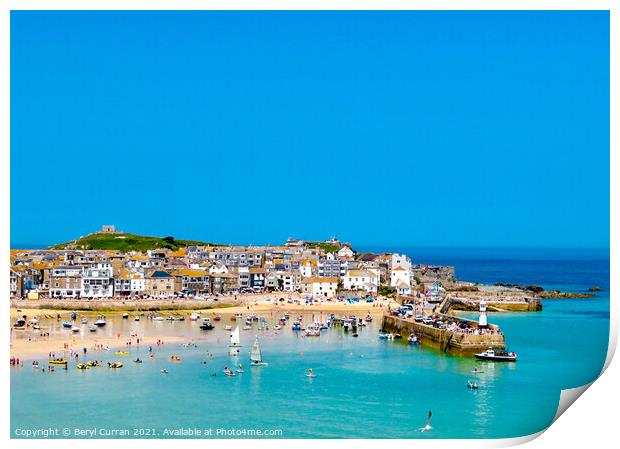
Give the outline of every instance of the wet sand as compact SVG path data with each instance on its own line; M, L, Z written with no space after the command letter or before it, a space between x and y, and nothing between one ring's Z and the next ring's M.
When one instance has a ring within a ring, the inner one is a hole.
M149 312L129 312L129 319L124 320L120 311L102 313L94 311L79 311L76 325L80 325L81 318L86 317L90 323L100 315L104 315L113 326L91 333L82 325L82 331L75 334L66 329L62 329L62 322L70 319L71 311L65 311L46 309L11 308L11 323L17 318L25 315L28 319L35 318L39 320L41 330L34 330L27 327L23 329L12 329L10 354L15 357L31 359L35 356L46 357L50 353L69 353L73 351L81 353L85 347L90 355L97 345L107 346L113 349L134 348L139 337L141 346L155 345L158 339L168 343L179 343L191 340L191 336L182 329L156 328L151 325L138 331L122 327L122 323L133 323L135 316L140 316L141 323L153 323L147 319ZM353 314L361 318L369 313L377 318L384 313L388 303L369 303L363 302L352 304L337 302L328 302L309 305L265 302L257 298L254 302L247 301L244 305L219 309L195 309L201 314L201 318L209 317L217 327L222 329L226 324L235 325L231 319L234 314L246 315L250 313L265 317L272 323L287 311L293 314L308 314L314 319L314 314L319 314L321 320L327 317L322 315L333 313L337 316ZM177 317L185 317L187 323L192 310L169 310L154 313L165 318L171 315ZM213 321L217 314L222 317L220 322Z

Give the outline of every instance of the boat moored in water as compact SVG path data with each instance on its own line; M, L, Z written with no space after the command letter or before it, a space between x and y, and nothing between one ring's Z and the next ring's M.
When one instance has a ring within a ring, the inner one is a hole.
M509 352L506 350L498 350L488 349L481 353L474 354L475 358L479 360L492 361L502 361L514 362L517 358L517 354L514 352Z
M63 359L53 359L48 361L49 364L60 365L67 365L67 360Z
M209 318L207 317L208 318L204 318L202 323L200 326L201 329L206 330L212 330L214 327Z

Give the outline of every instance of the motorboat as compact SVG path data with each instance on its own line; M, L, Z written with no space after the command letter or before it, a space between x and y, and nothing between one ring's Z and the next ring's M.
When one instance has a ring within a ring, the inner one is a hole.
M74 327L73 325L71 329L72 331L73 332L78 332L80 331L80 327L74 325Z
M139 316L135 316L134 319L134 321L138 322L139 320L140 322L140 317Z
M202 323L200 326L201 329L206 330L212 330L214 327L209 318L204 318Z
M225 324L224 329L228 331L232 330L232 326L230 325L226 325Z
M304 335L307 337L319 337L321 334L320 329L317 325L313 324L307 327Z
M94 323L95 326L102 327L106 325L106 321L104 317L102 316L100 316Z
M89 331L92 332L96 332L97 330L97 326L93 325L90 325L89 327Z
M123 367L123 363L119 362L108 362L108 367L111 368L121 368Z
M17 318L14 324L14 327L24 327L26 324L26 320L23 318Z
M468 381L467 384L467 388L470 389L478 389L479 387L477 383L476 382Z
M127 313L123 313L122 317L123 319L127 319L129 318L129 314Z
M189 320L192 321L196 321L200 318L200 314L195 312L191 314L190 315Z
M219 321L221 320L221 316L219 315L215 315L213 319L215 320L213 321Z
M176 318L172 315L169 315L166 320L169 321L174 321L175 319Z
M163 321L165 320L163 316L155 316L153 319L153 321Z
M88 323L88 319L85 317L84 316L81 320L82 325L83 324L87 324Z
M365 321L368 322L372 322L373 319L371 315L369 314L365 317Z
M73 327L73 324L70 322L66 321L62 323L63 328L67 328L69 329Z
M517 354L514 352L509 352L506 350L498 350L488 349L481 353L474 354L475 358L480 360L491 361L515 362L517 358Z
M420 345L420 341L414 333L413 333L409 335L408 339L408 343L411 345Z
M301 330L301 322L299 321L294 321L292 325L292 329L293 331L297 331Z
M276 330L277 331L282 329L282 326L278 324L274 325L274 330Z
M99 367L101 366L101 362L94 360L96 361L88 361L86 365L90 367Z
M388 333L389 334L384 333L380 333L378 337L380 338L378 339L389 340L394 340L395 337L394 334Z

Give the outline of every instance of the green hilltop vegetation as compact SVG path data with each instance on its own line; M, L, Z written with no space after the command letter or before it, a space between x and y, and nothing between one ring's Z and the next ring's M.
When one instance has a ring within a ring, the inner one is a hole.
M211 243L192 240L176 240L173 236L161 237L142 236L134 234L124 233L116 232L118 233L94 233L76 240L51 246L50 249L100 250L113 250L123 252L137 251L142 252L149 250L167 248L174 251L180 248L195 245L205 245L218 246Z
M339 245L327 242L307 242L308 248L320 248L324 250L326 252L336 252L342 247Z

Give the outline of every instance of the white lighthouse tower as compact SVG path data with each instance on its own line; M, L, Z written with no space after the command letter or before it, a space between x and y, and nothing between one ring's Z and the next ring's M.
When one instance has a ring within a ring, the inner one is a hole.
M479 307L480 313L479 320L478 324L479 328L486 328L487 326L487 304L486 302L483 298L480 302Z

